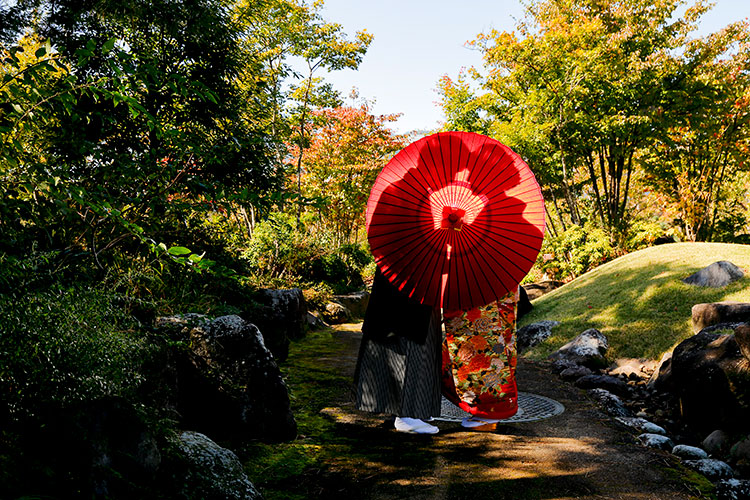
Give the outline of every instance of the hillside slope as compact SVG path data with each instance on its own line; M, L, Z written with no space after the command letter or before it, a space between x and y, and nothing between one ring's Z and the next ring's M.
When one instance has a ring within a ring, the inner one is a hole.
M541 320L556 320L562 323L553 329L553 336L542 344L523 354L533 359L541 359L587 328L596 328L606 335L610 342L609 358L630 357L656 359L693 333L691 326L691 309L694 304L723 301L750 302L750 245L714 243L676 243L653 247L628 254L601 266L533 302L534 309L519 322L519 327ZM722 289L698 287L683 284L681 280L698 270L720 260L727 260L742 268L745 273L743 278Z

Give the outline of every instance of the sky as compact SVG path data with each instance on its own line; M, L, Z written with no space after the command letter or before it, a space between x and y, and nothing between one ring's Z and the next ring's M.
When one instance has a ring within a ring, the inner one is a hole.
M475 39L477 34L494 28L500 31L513 31L517 20L523 19L523 8L518 0L382 0L326 0L322 14L326 21L340 23L350 38L357 31L365 29L375 36L358 70L347 70L321 75L346 97L354 86L361 97L375 102L371 111L375 114L403 113L402 117L390 126L401 133L417 130L428 131L438 127L443 118L437 103L439 96L435 90L439 79L444 75L455 77L463 67L481 66L481 53L464 46L467 41ZM716 31L730 23L750 16L750 0L716 0L714 8L702 17L698 34L703 35Z

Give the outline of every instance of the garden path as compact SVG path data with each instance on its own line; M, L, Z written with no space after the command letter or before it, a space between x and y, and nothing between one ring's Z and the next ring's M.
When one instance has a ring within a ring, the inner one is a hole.
M517 375L519 390L552 398L564 405L566 409L562 414L541 421L500 425L495 432L466 431L457 422L436 422L442 431L434 436L410 435L396 432L384 416L376 416L355 410L345 393L337 404L322 411L336 421L337 434L343 439L356 444L356 456L339 458L327 464L329 474L340 479L346 478L337 494L328 487L325 493L331 497L386 499L588 499L664 500L703 498L696 484L689 480L691 476L670 454L640 446L633 434L615 424L610 417L600 411L583 391L561 381L546 368L546 364L520 358ZM350 377L353 373L360 338L359 323L336 326L332 337L346 345L345 355L320 361Z

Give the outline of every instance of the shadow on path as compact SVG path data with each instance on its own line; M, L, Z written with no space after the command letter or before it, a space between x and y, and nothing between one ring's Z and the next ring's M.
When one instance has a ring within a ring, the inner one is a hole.
M588 399L585 392L562 382L542 364L520 358L517 373L519 390L552 398L562 403L566 409L562 414L541 421L507 424L490 433L467 431L454 422L436 422L442 431L437 436L419 436L399 433L392 429L391 419L385 415L374 415L356 410L346 394L320 412L334 421L337 438L349 444L342 450L355 450L354 455L330 459L325 465L333 483L339 478L341 489L324 491L328 498L413 499L645 499L660 500L706 498L684 478L684 469L671 454L640 446L631 432L617 425ZM320 358L320 362L346 376L353 374L360 337L358 324L336 326L331 338L343 347L343 356Z

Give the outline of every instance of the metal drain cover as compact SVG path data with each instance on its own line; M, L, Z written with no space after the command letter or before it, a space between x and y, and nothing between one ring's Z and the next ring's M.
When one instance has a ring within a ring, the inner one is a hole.
M560 403L552 399L543 396L522 392L518 392L518 399L519 410L515 415L507 419L502 420L498 423L530 422L540 420L560 414L564 411L564 406ZM471 417L470 413L464 411L443 397L441 405L441 413L440 417L433 417L437 420L450 421L461 421L467 417Z

